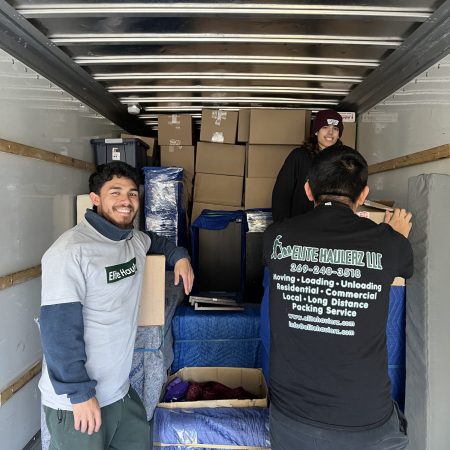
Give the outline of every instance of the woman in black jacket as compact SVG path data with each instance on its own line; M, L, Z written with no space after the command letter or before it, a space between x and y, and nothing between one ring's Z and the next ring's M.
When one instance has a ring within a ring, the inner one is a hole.
M333 110L323 110L318 112L312 126L311 135L310 139L299 147L294 149L289 155L279 173L273 190L272 199L272 210L273 220L277 221L295 216L306 212L313 209L313 203L307 199L304 189L312 159L322 150L337 143L342 143L339 139L342 135L343 129L343 125L342 118L339 113Z

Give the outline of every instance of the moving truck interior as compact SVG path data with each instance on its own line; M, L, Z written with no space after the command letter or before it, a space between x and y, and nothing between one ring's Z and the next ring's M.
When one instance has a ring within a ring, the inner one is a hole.
M344 116L344 143L359 150L369 164L370 200L394 202L394 206L412 210L414 226L410 236L415 258L415 274L406 284L406 376L404 396L411 450L445 450L450 448L450 401L448 344L450 241L447 236L450 225L450 0L377 0L370 2L319 1L199 2L172 1L48 2L36 0L0 0L0 179L3 216L0 226L0 449L8 450L36 449L44 444L38 383L43 363L38 324L41 290L41 257L57 237L77 223L76 197L87 193L88 179L99 156L90 140L122 146L141 138L149 165L183 167L188 228L205 208L231 211L270 208L273 184L278 171L289 152L307 138L312 118L322 109L334 109ZM239 290L240 275L247 270L247 286L251 285L260 240L247 238L247 258L222 280L207 271L214 249L209 231L199 230L201 262L205 290ZM226 256L240 258L241 229L234 216ZM298 136L276 135L277 130L291 121ZM262 289L257 277L256 293Z

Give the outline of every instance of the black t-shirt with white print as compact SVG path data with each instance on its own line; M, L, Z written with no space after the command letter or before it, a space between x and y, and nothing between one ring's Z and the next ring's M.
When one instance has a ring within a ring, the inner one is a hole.
M326 203L305 214L274 224L267 229L264 236L264 257L270 272L270 316L271 336L270 375L271 401L283 413L293 419L327 428L368 429L381 425L392 413L392 404L387 367L386 332L390 285L396 276L408 278L412 275L413 265L412 249L408 240L386 224L378 224L358 216L346 205L338 203Z

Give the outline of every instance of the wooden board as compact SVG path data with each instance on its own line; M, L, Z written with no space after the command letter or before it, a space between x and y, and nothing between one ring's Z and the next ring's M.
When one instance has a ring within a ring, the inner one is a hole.
M369 166L369 175L410 166L426 163L450 157L450 144L446 144L440 146L407 155L392 159L379 163L373 164Z
M78 169L94 172L95 170L95 164L84 161L67 156L21 144L6 140L0 139L0 151L16 155L38 159L45 161L68 166Z
M0 392L0 406L1 406L30 381L38 374L41 372L42 366L42 361L39 361L33 365L30 369L25 372L18 378L12 383Z
M41 276L41 264L21 271L2 276L0 276L0 290L6 289L14 285L22 283L27 281Z

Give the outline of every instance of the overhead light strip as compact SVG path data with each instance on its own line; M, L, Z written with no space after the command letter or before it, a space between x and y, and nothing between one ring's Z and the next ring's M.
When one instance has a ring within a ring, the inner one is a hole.
M269 93L298 94L309 94L330 95L343 96L347 95L350 91L349 89L337 89L313 88L279 87L253 86L118 86L108 88L107 90L112 93L135 93L180 92L246 92Z
M194 106L180 105L176 106L170 105L168 106L147 106L143 108L144 111L150 113L166 113L170 112L175 113L180 113L201 112L203 108L202 106ZM278 106L276 107L268 106L257 106L253 105L249 106L238 106L220 105L221 110L239 111L241 109L249 109L250 107L253 109L293 109L289 107ZM318 108L305 106L307 107L304 108L310 110L314 113L323 108ZM141 118L145 118L146 114L143 114L138 116ZM207 106L208 109L212 106Z
M305 99L277 97L125 97L119 99L123 104L144 103L200 103L204 104L219 103L268 103L266 104L275 103L306 104L316 104L335 105L339 103L337 100L331 99Z
M106 45L129 44L138 44L193 43L259 43L290 44L326 44L349 45L366 45L396 47L400 46L404 40L398 37L349 36L309 35L239 34L213 33L145 33L107 34L100 33L96 34L60 34L50 35L49 39L57 45L84 44L99 44Z
M165 112L170 111L192 112L201 112L203 107L199 106L179 105L174 106L170 105L167 106L160 106L148 107L144 107L143 110L148 112L153 111ZM239 108L232 108L236 110ZM226 106L225 109L229 109ZM138 117L142 117L141 115Z
M64 4L20 5L16 8L24 17L31 18L35 17L70 16L88 16L97 15L101 17L116 15L123 17L165 16L196 15L202 16L209 15L227 15L296 16L346 16L394 18L420 20L426 20L434 11L430 8L392 7L328 5L296 5L249 3L242 4L228 3L147 3L104 3L88 4L80 3Z
M181 79L188 80L192 79L205 80L253 80L276 81L306 81L327 82L350 83L362 83L363 77L357 76L312 75L302 74L286 74L264 73L257 74L245 73L224 73L202 72L168 72L164 73L150 72L144 73L134 72L128 73L97 73L93 75L94 79L99 81L120 80L168 80Z
M227 63L258 64L269 64L304 65L308 64L315 65L320 65L377 67L381 61L374 59L334 58L304 57L272 56L246 56L230 55L228 56L206 55L115 55L113 56L85 56L75 57L74 60L78 65L113 64L136 64L159 63L219 63L223 64Z
M158 115L159 114L141 114L138 116L142 119L157 119ZM201 113L194 113L190 114L192 118L197 119L201 119Z

